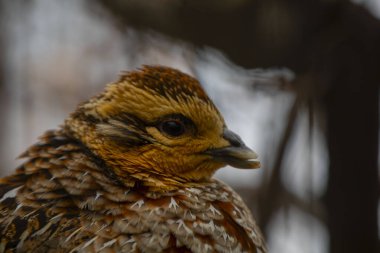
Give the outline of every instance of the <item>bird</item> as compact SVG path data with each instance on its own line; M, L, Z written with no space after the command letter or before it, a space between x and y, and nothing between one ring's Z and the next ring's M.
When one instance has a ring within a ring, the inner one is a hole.
M24 159L21 165L11 174L0 179L0 252L177 252L267 252L264 238L251 213L240 196L226 184L212 177L216 170L227 165L238 168L249 169L259 168L260 164L256 153L249 148L237 134L228 129L222 115L208 96L197 79L176 69L158 65L145 65L137 69L122 73L117 81L108 84L100 94L80 104L57 129L45 132L36 143L19 156Z

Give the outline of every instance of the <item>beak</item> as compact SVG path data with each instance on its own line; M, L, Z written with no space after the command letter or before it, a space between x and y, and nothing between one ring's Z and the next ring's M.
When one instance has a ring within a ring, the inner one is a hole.
M257 160L258 156L254 151L247 147L238 135L231 131L227 129L225 129L223 134L223 138L228 141L231 145L226 147L214 149L207 150L206 154L210 155L215 161L223 163L229 165L233 167L247 169L259 168L261 163Z

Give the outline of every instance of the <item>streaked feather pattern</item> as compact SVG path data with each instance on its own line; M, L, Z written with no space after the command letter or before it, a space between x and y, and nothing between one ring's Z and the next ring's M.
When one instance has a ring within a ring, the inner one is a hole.
M73 135L66 127L59 130L46 132L37 143L28 149L22 156L26 160L13 175L0 179L0 252L164 252L266 252L263 238L248 209L240 198L230 187L215 179L204 180L196 184L185 184L181 187L164 191L151 190L150 185L141 183L144 179L144 174L139 172L140 177L129 176L134 173L133 169L120 178L109 165L84 143ZM145 145L153 141L151 136L136 125L111 120L97 124L97 131L113 140L120 138L118 142L130 140L124 148ZM201 91L197 91L202 95L202 99L206 99ZM186 94L192 91L186 89Z

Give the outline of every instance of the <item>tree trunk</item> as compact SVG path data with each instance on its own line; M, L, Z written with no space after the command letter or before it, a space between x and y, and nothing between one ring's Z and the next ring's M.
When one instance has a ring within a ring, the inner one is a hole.
M232 60L238 64L247 67L287 66L293 70L306 81L293 88L296 92L305 91L317 101L325 106L327 125L327 139L330 162L328 186L325 203L329 219L330 253L349 252L380 252L378 243L377 216L379 182L378 169L379 94L380 74L380 21L372 16L367 10L347 0L332 1L276 0L245 0L226 8L217 5L224 1L213 1L201 8L200 1L167 1L168 9L145 8L120 1L112 1L98 0L115 13L128 24L155 29L168 35L180 38L201 46L206 45L214 47L224 52Z
M346 21L354 34L356 30L360 36L354 37L347 37L330 50L330 61L323 67L331 74L327 81L329 88L326 99L327 129L327 138L330 163L328 185L326 196L326 206L328 214L328 226L330 233L330 252L335 253L341 252L348 253L355 253L359 252L374 253L379 252L378 237L377 209L378 203L378 150L379 110L380 56L378 48L380 42L377 29L363 31L359 17L348 20L349 10L346 14Z

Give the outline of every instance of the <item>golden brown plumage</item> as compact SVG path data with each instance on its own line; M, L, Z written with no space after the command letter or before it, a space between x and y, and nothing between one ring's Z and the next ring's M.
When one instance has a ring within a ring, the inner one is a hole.
M247 148L237 135L228 130L221 115L195 79L171 68L146 66L140 70L127 73L117 82L109 85L103 93L80 105L59 130L46 132L39 142L28 149L22 156L27 159L13 175L0 179L0 252L266 252L262 236L243 201L231 188L219 181L211 178L217 169L227 164L242 168L258 168L259 164L253 151Z

